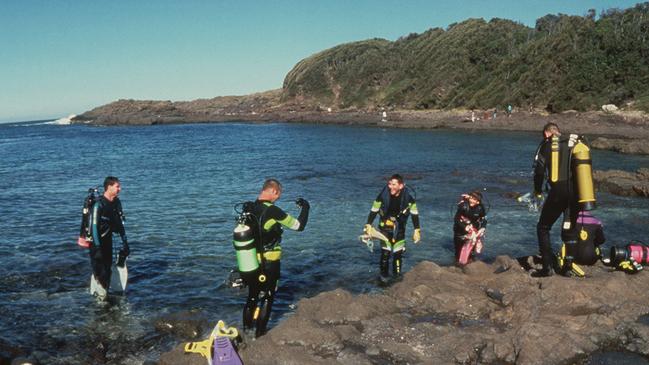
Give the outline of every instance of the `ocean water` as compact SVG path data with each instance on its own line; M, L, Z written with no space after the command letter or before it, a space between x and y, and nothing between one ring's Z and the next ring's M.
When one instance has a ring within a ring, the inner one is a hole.
M93 363L137 364L154 359L187 338L155 329L159 318L187 311L209 318L202 328L206 330L220 319L238 327L245 293L223 285L228 273L236 265L231 242L235 203L255 199L264 178L276 177L284 184L284 193L277 205L296 216L299 210L292 201L301 196L309 200L313 209L305 232L284 232L282 277L270 327L290 313L299 299L340 287L355 293L375 292L379 251L370 252L358 241L372 201L384 186L386 177L398 171L416 192L422 225L422 244L409 244L404 261L404 272L424 259L445 265L452 264L452 213L461 192L482 188L490 206L483 259L489 261L500 255L522 256L537 253L535 230L537 215L507 196L511 192L528 192L531 188L531 163L540 135L525 133L470 132L409 130L272 123L256 124L238 123L127 127L99 127L37 123L0 124L0 206L2 219L0 239L0 346L20 349L45 364ZM123 187L121 195L132 254L128 261L130 281L127 295L101 304L88 294L90 268L87 251L76 246L82 202L89 187L100 185L106 175L119 176ZM607 245L624 244L632 239L649 241L647 200L599 194L596 215L604 221ZM596 169L649 167L649 158L594 150L593 163ZM559 242L557 224L554 234L555 247Z

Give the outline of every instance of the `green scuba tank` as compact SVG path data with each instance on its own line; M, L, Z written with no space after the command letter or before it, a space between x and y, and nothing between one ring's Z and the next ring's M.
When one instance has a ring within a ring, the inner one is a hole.
M259 268L259 263L255 241L255 237L252 228L246 223L245 219L240 219L233 232L233 245L236 251L236 258L239 271L243 273L255 271Z

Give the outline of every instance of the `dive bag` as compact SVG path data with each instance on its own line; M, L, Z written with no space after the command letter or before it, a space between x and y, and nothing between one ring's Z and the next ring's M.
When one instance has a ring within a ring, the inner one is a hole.
M84 201L82 211L82 217L81 221L79 237L77 243L81 247L85 248L89 248L91 243L93 243L92 230L92 210L95 203L100 199L100 195L97 187L89 188L87 196Z
M610 254L610 264L616 268L630 273L634 273L642 270L643 266L649 264L649 246L638 242L632 242L624 247L611 247Z

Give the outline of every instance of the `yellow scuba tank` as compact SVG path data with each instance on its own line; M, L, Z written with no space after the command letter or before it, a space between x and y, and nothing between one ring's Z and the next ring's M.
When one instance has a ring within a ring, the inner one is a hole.
M593 185L592 166L589 147L580 140L579 139L573 148L572 152L574 168L574 174L577 184L578 201L582 210L592 210L596 208L595 202L596 202Z
M550 178L553 183L557 182L559 179L559 136L553 136L551 142L551 171Z
M233 232L233 244L236 251L236 256L238 268L240 272L245 273L254 271L259 268L259 261L257 257L257 251L253 232L250 226L243 221L239 221Z

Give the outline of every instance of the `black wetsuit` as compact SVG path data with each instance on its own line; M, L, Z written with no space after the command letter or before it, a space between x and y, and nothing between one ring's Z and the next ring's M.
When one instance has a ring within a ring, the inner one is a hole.
M247 299L243 311L243 325L245 330L256 326L255 334L257 337L264 334L269 320L275 294L278 288L278 282L280 277L281 239L283 231L282 226L299 231L303 231L308 221L309 207L308 203L302 206L300 216L296 219L286 213L281 209L270 202L257 200L254 204L253 215L259 223L251 227L255 233L258 253L264 252L259 269L248 273L241 273L241 277L249 289ZM259 280L261 273L266 277L264 283ZM259 309L259 312L255 319L255 312Z
M92 269L96 280L107 290L109 288L113 258L113 247L112 236L113 232L120 234L124 247L128 246L122 219L123 219L122 207L119 198L115 197L111 203L103 195L93 206L92 234L93 236L93 242L90 246L89 253Z
M535 158L534 177L534 194L540 194L547 176L547 182L550 190L545 200L537 226L537 237L544 271L550 270L554 263L555 257L551 247L550 232L551 228L558 218L563 214L563 224L561 234L562 239L567 246L567 250L573 250L577 240L577 233L575 227L576 218L579 208L572 177L571 164L571 154L567 139L563 138L559 139L558 179L554 183L550 178L553 163L551 158L552 138L546 138L540 145Z
M380 215L379 231L389 239L389 242L381 242L382 248L380 262L381 277L388 277L389 271L389 261L391 254L393 257L393 276L398 276L401 274L402 260L402 256L405 249L405 232L408 216L412 216L413 225L415 229L420 229L419 217L415 199L410 195L406 189L402 190L399 196L392 196L386 187L376 198L367 219L367 224L372 224L377 214Z
M470 225L477 230L482 228L486 228L487 222L485 208L481 202L472 208L469 203L465 198L457 205L457 210L454 219L454 223L453 227L454 235L455 261L459 260L461 250L464 243L464 237L467 233L466 227Z

